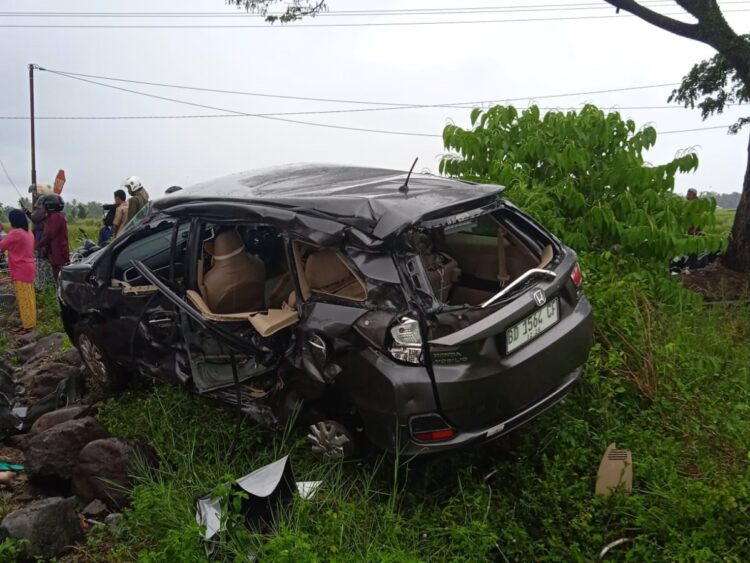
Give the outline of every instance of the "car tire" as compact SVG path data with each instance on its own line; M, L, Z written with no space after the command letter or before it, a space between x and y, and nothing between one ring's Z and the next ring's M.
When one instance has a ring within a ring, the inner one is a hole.
M104 350L96 331L93 327L86 325L78 325L75 330L75 345L78 350L85 368L86 378L86 385L89 391L107 393L122 390L127 384L129 380L129 375L111 361Z

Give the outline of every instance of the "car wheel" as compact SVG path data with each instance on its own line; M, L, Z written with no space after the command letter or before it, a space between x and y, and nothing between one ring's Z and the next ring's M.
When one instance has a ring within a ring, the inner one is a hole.
M107 356L96 335L94 329L87 327L77 327L75 342L87 373L87 383L90 390L97 391L116 391L124 387L127 382L128 377L122 370L113 365Z
M309 433L306 438L311 445L312 451L316 453L332 459L344 459L349 458L354 454L355 448L354 437L347 427L339 422L330 420L324 420L315 423L309 426Z

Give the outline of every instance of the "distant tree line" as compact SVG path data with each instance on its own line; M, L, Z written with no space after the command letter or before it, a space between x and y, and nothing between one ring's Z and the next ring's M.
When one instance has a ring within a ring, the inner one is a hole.
M701 197L713 197L716 201L718 206L725 209L737 209L740 199L741 193L737 192L729 193L721 193L710 191L701 192Z
M90 218L101 219L103 215L102 203L93 201L85 203L73 199L65 202L64 214L68 220L76 220ZM0 203L0 222L4 223L8 223L8 214L10 210L19 207L18 202L14 205L5 205ZM32 204L28 198L23 198L21 202L25 208L30 209Z

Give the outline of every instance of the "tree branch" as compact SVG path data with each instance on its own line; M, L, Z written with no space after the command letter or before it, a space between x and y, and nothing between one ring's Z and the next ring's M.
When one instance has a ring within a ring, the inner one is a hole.
M700 41L700 27L696 24L691 24L680 21L658 13L637 3L635 0L604 0L615 7L624 10L636 16L653 25L670 32L686 38Z

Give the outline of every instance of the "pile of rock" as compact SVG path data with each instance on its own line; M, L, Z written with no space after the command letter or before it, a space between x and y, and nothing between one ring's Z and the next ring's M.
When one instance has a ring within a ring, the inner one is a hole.
M5 516L0 523L0 542L7 538L26 540L26 554L30 557L53 558L84 538L87 523L107 523L119 527L121 517L119 511L128 504L135 464L156 464L156 456L153 450L142 443L116 438L94 417L99 405L83 394L81 362L76 350L62 351L63 335L53 335L35 341L22 340L15 356L23 365L14 369L6 362L0 362L0 400L7 403L0 412L0 456L24 465L26 469L4 488L11 491L12 506L22 506Z

